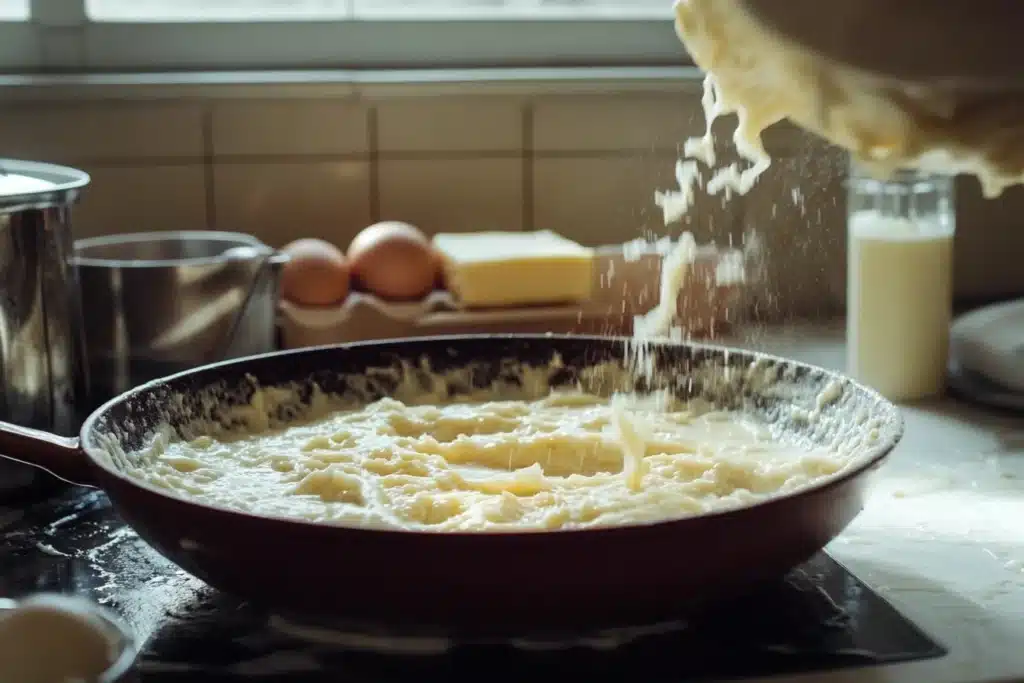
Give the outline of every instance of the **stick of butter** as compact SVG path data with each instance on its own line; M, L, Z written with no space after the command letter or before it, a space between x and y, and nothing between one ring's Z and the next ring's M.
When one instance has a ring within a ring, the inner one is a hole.
M531 232L483 232L459 234L442 233L435 236L433 241L436 251L441 255L447 287L464 308L489 308L585 302L592 297L595 251L550 231Z

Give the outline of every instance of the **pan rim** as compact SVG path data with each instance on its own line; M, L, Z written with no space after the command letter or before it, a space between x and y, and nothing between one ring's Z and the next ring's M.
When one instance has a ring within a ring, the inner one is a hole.
M714 520L788 503L798 498L826 492L867 474L882 464L899 444L905 434L905 419L898 406L871 388L839 372L801 361L763 352L709 343L665 340L649 340L654 344L665 347L684 347L697 351L703 350L725 355L732 354L819 372L853 386L858 391L889 407L895 419L888 424L887 435L839 472L792 491L735 507L716 510L700 514L634 523L626 525L543 529L459 531L348 526L305 519L255 513L190 499L132 477L113 466L100 448L93 443L94 426L98 419L119 404L148 391L176 380L258 360L357 348L396 346L412 342L437 344L462 340L502 339L532 341L560 340L581 342L626 343L635 341L632 337L543 333L539 334L490 334L442 335L330 344L271 352L216 362L145 382L105 402L85 419L80 432L81 448L92 465L119 482L172 502L267 523L297 526L318 533L341 533L378 538L431 538L456 540L519 539L561 537L632 535L642 531L681 525L709 523Z

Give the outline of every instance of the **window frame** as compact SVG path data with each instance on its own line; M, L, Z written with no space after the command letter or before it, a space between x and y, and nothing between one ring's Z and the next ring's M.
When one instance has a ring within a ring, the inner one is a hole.
M454 19L441 13L415 20L384 12L380 16L333 21L313 21L93 22L86 16L85 0L31 0L32 15L28 22L0 22L0 73L74 72L83 73L122 72L347 69L489 68L540 67L682 66L692 64L674 33L669 0L663 13L645 9L632 18L620 12L607 12L599 17L580 19L566 12L548 11L543 18L496 19L493 11L484 10Z

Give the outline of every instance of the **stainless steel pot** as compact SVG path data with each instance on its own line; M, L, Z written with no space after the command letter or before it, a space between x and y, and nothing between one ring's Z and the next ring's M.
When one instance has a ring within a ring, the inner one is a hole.
M116 235L80 240L75 243L75 261L80 277L86 325L87 356L93 384L90 401L94 406L140 383L215 361L269 352L275 349L275 323L280 267L288 258L250 235L212 231L177 231Z
M0 374L0 416L2 420L67 436L78 432L82 417L89 412L83 404L89 391L84 360L83 323L77 275L72 260L71 208L90 181L88 174L72 168L25 161L0 159ZM0 464L0 497L8 497L13 491L25 491L52 480L34 469Z

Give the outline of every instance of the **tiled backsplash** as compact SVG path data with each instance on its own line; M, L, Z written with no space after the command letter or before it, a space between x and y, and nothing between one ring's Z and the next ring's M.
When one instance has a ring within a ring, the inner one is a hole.
M677 147L703 127L697 95L630 90L605 94L476 95L468 85L461 94L420 92L414 96L254 99L189 98L74 102L22 102L0 110L0 155L66 163L87 169L94 178L75 219L78 237L133 231L211 228L249 232L276 246L301 236L320 236L344 247L356 232L375 220L400 218L429 231L552 229L588 244L628 241L646 232L677 233L681 227L666 228L653 201L654 190L672 187ZM703 198L688 222L700 240L739 241L747 230L756 229L765 247L765 286L757 303L762 314L809 314L842 306L845 252L843 180L845 156L789 128L766 136L777 162L751 193L724 204L720 198ZM1024 293L1023 193L1012 191L998 201L983 202L973 182L963 182L959 191L960 219L956 253L958 294L969 298Z

